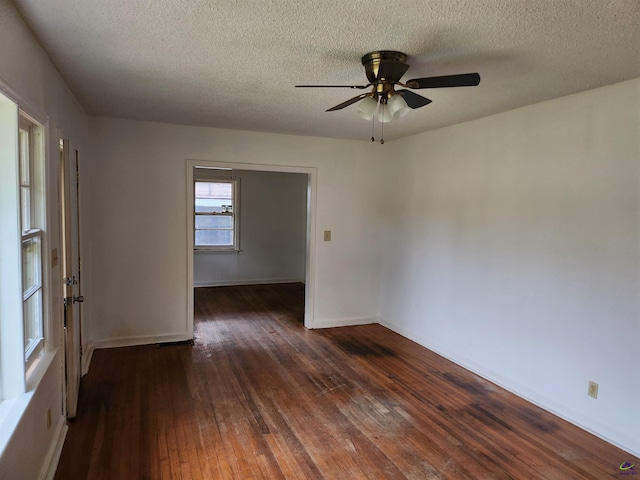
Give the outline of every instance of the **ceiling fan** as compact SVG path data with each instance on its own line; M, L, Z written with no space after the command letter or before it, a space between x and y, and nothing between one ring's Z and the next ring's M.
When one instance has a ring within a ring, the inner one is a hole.
M411 79L403 83L399 81L409 68L407 61L408 56L402 52L386 50L370 52L361 58L369 84L363 85L295 85L299 88L339 88L366 89L371 87L370 91L359 95L326 110L335 111L359 102L358 115L367 120L372 120L377 113L380 122L385 123L403 116L411 109L416 109L429 104L433 101L408 89L444 88L449 87L476 86L480 83L480 74L472 73ZM405 88L398 90L394 89L396 85Z

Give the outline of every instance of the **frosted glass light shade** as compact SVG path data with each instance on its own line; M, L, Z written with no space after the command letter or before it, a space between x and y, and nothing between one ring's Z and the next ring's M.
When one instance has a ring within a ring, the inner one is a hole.
M387 104L387 108L389 112L393 119L398 119L402 117L408 113L410 109L400 94L394 94L388 99Z
M381 104L380 109L378 113L378 120L383 123L387 123L392 121L393 119L392 115L388 106L389 105Z
M371 97L367 96L362 100L360 102L357 111L360 117L366 120L371 120L375 114L378 105L377 100Z

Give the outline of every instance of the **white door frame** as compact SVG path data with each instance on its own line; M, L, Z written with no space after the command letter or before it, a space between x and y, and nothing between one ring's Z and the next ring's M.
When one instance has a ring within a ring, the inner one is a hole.
M314 328L315 298L315 281L316 217L317 167L308 167L238 163L197 160L187 160L187 212L187 262L187 323L186 328L189 339L193 338L194 330L194 280L193 276L194 248L194 180L193 171L195 167L275 172L307 174L308 181L307 196L307 217L305 301L304 326L309 329Z

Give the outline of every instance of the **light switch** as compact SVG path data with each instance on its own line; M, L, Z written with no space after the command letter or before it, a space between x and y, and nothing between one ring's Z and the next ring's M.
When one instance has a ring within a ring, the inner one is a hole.
M331 241L331 231L324 231L324 241Z

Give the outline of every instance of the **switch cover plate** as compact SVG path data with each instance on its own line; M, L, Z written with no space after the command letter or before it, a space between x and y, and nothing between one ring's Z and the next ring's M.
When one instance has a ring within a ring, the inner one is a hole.
M598 392L598 384L592 381L589 381L588 395L593 398L597 400Z

